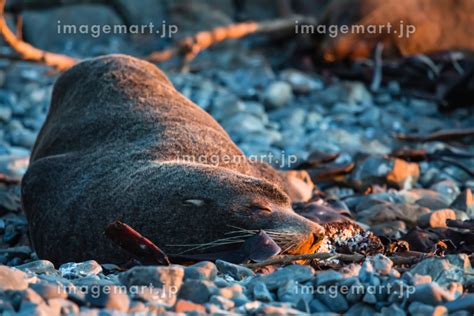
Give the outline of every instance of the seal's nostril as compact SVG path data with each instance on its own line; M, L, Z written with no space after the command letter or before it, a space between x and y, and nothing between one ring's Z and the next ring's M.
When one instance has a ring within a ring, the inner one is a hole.
M321 236L315 233L313 233L313 240L311 246L312 247L316 246L319 242L321 238Z

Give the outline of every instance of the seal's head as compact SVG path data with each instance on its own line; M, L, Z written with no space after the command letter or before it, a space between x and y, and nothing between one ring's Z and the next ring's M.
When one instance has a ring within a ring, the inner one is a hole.
M173 215L179 218L180 225L184 229L192 227L193 234L177 233L164 243L159 244L172 253L179 253L208 252L232 248L243 242L245 238L257 233L262 230L268 233L282 249L284 253L293 254L311 253L316 250L324 236L324 228L317 224L293 212L289 197L275 185L266 180L242 174L228 169L198 164L159 163L154 167L160 169L160 177L169 172L177 171L188 179L185 186L177 184L173 185L167 184L168 190L165 199L160 201L173 211ZM200 229L204 231L195 233ZM165 188L160 188L161 193Z

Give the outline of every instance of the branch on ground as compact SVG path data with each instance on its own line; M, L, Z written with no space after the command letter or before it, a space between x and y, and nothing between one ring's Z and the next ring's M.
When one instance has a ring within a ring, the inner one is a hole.
M77 60L71 57L65 55L44 51L33 46L19 39L9 28L6 21L4 12L5 0L0 0L0 34L4 41L19 55L22 60L40 63L53 67L61 71L65 70L77 63Z
M466 128L464 129L441 130L427 135L421 134L399 134L395 135L396 138L403 141L416 142L443 141L447 141L446 142L462 140L463 138L470 137L474 137L474 128Z
M215 28L209 31L202 31L192 36L187 37L177 42L169 48L155 52L144 58L146 60L157 63L166 61L176 56L181 56L183 67L185 67L202 51L214 45L229 39L238 39L252 34L263 33L270 33L290 31L294 26L296 21L300 23L317 25L314 18L302 16L293 16L290 17L260 22L244 22ZM19 39L9 28L6 22L4 13L5 7L5 0L0 0L0 34L5 41L19 56L20 60L42 63L55 68L61 71L66 70L78 62L78 60L66 55L49 52L39 49ZM9 59L15 59L10 56Z
M161 62L166 61L178 55L183 56L183 62L188 63L194 59L201 51L226 40L233 39L239 39L252 34L282 32L290 30L294 27L296 20L301 24L311 24L316 25L316 21L314 18L302 16L294 16L292 17L277 19L271 21L255 22L244 22L215 28L209 31L202 31L192 36L184 38L168 49L152 53L144 59L153 62Z
M312 254L292 255L283 255L274 257L259 263L251 263L244 266L249 268L254 269L260 268L272 265L284 265L289 264L296 261L305 260L328 260L337 259L346 262L350 262L354 263L363 261L366 257L363 255L355 253L353 254L329 253L316 253ZM428 254L420 253L410 252L410 256L403 256L399 255L390 257L395 265L402 265L406 264L411 265L416 263L424 259L432 256L432 254Z

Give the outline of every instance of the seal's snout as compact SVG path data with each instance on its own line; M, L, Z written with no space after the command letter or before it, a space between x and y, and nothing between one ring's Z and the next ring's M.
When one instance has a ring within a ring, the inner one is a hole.
M325 231L323 227L319 225L304 218L301 218L302 226L302 233L298 241L298 244L291 253L296 254L305 254L314 253L319 247L325 236Z

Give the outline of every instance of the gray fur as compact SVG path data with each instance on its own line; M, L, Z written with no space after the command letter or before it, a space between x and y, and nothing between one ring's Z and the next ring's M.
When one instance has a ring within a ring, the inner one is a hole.
M32 244L40 258L48 259L56 263L94 259L99 261L120 263L128 260L128 256L103 235L105 227L115 220L120 220L130 225L154 242L166 252L175 253L186 249L168 245L202 243L225 237L225 233L234 230L230 225L250 229L275 229L300 233L299 243L315 235L322 237L322 228L293 212L281 178L277 171L265 164L251 163L242 153L216 121L204 111L177 92L162 72L152 64L125 55L110 55L84 61L62 74L55 84L50 110L33 149L29 168L22 181L22 203L28 219ZM183 157L206 157L211 162L211 155L239 157L238 161L222 161L217 165L187 161L183 161ZM261 211L268 207L272 212Z

